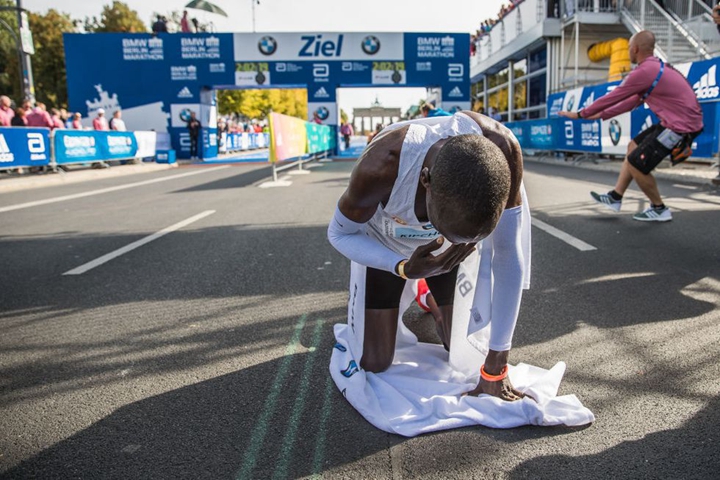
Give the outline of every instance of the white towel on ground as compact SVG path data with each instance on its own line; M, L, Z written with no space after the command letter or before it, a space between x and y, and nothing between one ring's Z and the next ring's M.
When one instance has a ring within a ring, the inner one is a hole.
M594 415L573 395L556 396L566 365L559 361L550 371L522 363L509 368L509 375L515 388L534 397L512 402L507 402L488 395L473 397L460 395L477 387L479 374L478 370L486 354L471 346L467 338L470 304L474 295L464 290L465 296L456 291L450 355L442 346L418 342L417 337L407 329L400 318L394 359L390 369L378 374L370 373L359 368L364 330L365 267L353 262L351 268L351 281L348 324L335 324L334 331L337 343L331 357L330 372L337 386L349 402L374 426L388 432L410 437L429 432L473 425L482 425L495 428L510 428L525 425L559 425L576 426L594 422ZM400 304L400 317L414 300L415 294L415 282L407 282ZM460 267L460 274L472 272L473 278L477 271L478 255L473 253ZM484 330L473 334L473 345L484 339L487 345L488 332Z

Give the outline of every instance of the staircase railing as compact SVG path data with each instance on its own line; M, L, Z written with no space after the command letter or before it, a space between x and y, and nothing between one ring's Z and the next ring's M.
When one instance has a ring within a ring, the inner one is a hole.
M667 11L661 7L653 0L641 0L629 3L621 8L621 16L629 28L636 32L644 29L652 31L658 37L666 37L667 43L661 46L656 45L656 49L660 50L667 61L683 61L700 58L705 59L711 58L710 51L702 40L690 29L684 24L678 21ZM674 53L678 50L683 50L686 54L678 59Z

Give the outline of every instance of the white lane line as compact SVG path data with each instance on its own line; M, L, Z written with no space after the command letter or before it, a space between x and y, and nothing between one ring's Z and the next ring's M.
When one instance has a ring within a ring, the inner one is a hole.
M181 174L132 183L74 194L30 202L2 207L0 207L0 213L38 206L53 203L80 198L136 187L191 176L216 171L221 169L230 168L230 166L220 166Z
M131 251L139 247L157 239L167 234L180 229L210 215L215 213L215 210L208 210L161 230L157 232L109 253L89 262L64 273L62 275L79 275L84 273L113 259Z
M533 217L532 220L532 225L559 239L581 251L588 251L597 250L597 248L560 230L537 219Z

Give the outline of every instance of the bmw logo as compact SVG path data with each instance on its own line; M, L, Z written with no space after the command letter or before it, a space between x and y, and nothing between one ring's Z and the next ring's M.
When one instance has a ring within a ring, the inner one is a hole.
M325 120L328 119L329 115L329 111L326 107L322 106L318 108L315 111L314 115L321 120Z
M572 111L574 106L575 100L575 96L573 95L569 97L567 104L566 110L568 111Z
M362 49L366 54L370 55L374 55L378 53L380 49L380 42L378 38L374 36L370 35L364 38L361 44Z
M620 140L622 132L621 125L617 120L614 119L609 122L609 126L608 130L611 141L614 146L617 146Z
M191 118L191 111L189 108L185 108L180 112L179 117L183 122L188 122Z
M264 36L259 40L258 44L258 48L261 54L267 56L272 55L276 51L277 47L277 42L273 37L269 36Z

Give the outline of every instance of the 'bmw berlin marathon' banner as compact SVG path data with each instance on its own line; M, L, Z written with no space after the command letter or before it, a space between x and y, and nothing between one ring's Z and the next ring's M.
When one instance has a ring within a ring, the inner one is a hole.
M430 87L442 89L442 107L449 111L470 108L469 35L454 33L310 33L164 34L160 35L109 33L64 35L70 110L81 112L88 123L102 107L108 116L122 108L124 121L132 129L170 133L173 147L181 158L188 158L190 145L187 124L190 112L195 112L202 123L208 150L217 137L215 96L211 92L218 89L306 88L308 92L308 121L335 127L339 123L336 90L340 87ZM102 59L105 68L97 69L98 59ZM143 89L137 88L138 79L143 81Z

